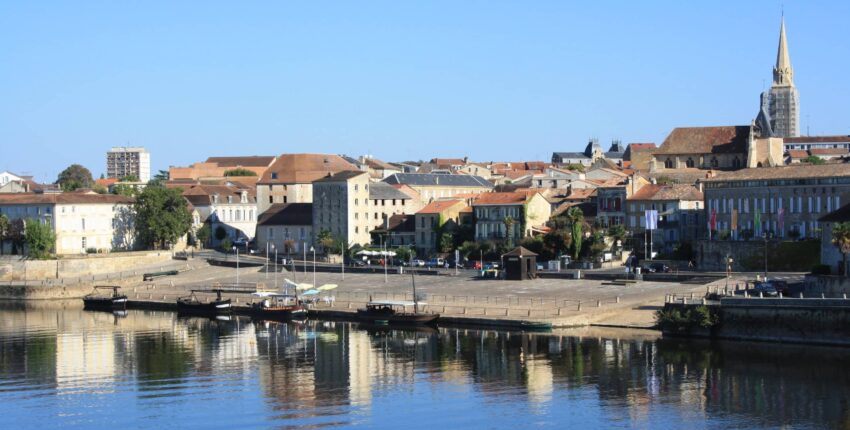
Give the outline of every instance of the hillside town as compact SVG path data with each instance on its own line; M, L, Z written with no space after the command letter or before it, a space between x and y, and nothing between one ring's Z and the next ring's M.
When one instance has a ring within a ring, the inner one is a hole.
M826 272L843 275L848 270L842 254L832 244L832 224L846 221L850 199L850 135L801 136L799 100L783 22L771 88L761 95L753 120L699 127L675 126L661 143L612 141L609 145L590 138L581 152L554 152L549 160L526 159L522 150L512 160L489 160L478 153L458 158L436 156L429 160L382 160L371 155L314 153L222 156L214 154L187 166L173 166L152 176L151 155L142 147L113 147L106 154L105 175L95 180L88 169L74 164L53 183L44 185L10 171L0 173L0 215L5 219L0 230L0 247L5 254L29 254L33 245L25 241L26 220L50 226L52 240L42 251L59 255L112 252L150 248L180 250L205 248L267 253L271 248L289 256L312 248L325 257L340 255L349 262L363 249L394 249L401 259L386 264L409 264L413 259L462 266L496 260L518 245L540 255L540 260L585 267L659 259L688 262L688 266L725 271L729 255L714 244L721 242L820 242L820 261L775 262L778 266L806 270L801 264L821 265ZM183 198L180 204L159 210L184 211L187 222L168 232L147 233L152 222L138 223L140 199L151 186L168 190ZM738 255L734 269L745 270L747 255Z

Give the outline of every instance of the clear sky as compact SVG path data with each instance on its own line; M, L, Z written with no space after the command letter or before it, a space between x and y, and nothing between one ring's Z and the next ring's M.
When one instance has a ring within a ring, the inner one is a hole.
M488 1L286 2L26 1L0 0L0 168L53 181L60 170L74 162L88 166L96 176L105 171L105 152L112 146L143 145L151 152L154 171L222 155L270 155L288 152L367 154L390 161L466 155L475 160L547 160L553 151L581 150L591 136L607 147L611 140L660 143L672 128L682 126L748 124L757 113L759 92L770 83L775 60L782 3L778 1L668 1L646 2ZM786 2L784 8L790 52L801 100L803 130L815 134L850 134L848 71L850 67L850 1Z

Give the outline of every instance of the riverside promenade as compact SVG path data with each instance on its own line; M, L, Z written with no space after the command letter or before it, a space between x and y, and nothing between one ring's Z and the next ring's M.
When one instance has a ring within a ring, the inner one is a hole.
M425 301L422 311L440 313L444 321L459 324L503 326L520 326L524 322L562 327L597 325L617 327L650 328L654 326L654 312L664 306L665 297L672 295L700 297L706 290L724 284L726 279L709 284L640 281L623 285L605 281L582 279L541 279L522 281L509 281L490 279L478 279L473 271L460 271L456 276L453 269L439 271L439 275L415 276L417 295ZM188 265L191 269L177 275L125 286L124 291L133 302L173 304L178 296L186 295L192 289L210 288L216 286L281 290L285 278L298 283L312 283L315 275L315 285L336 284L336 289L322 293L311 307L314 315L344 317L370 300L411 300L413 279L409 273L399 274L395 271L368 273L313 272L311 263L297 264L295 272L279 268L278 273L254 266L236 268L201 264L196 260ZM236 306L248 304L252 299L249 294L228 294Z

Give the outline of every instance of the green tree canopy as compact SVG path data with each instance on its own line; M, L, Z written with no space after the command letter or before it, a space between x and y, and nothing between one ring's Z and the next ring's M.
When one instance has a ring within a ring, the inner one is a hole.
M168 245L176 243L180 238L188 232L191 226L191 215L187 207L186 200L182 197L180 189L169 189L157 184L150 184L137 197L134 207L136 214L136 229L138 237L145 246L156 249L165 249Z
M118 180L121 182L139 182L140 180L138 176L136 175L131 175L133 174L122 177Z
M801 162L808 163L815 165L820 165L825 164L825 161L819 157L814 155L809 155L809 156L801 160Z
M196 231L195 236L201 247L204 247L208 245L211 235L211 229L210 224L205 223Z
M243 168L234 168L236 169L227 170L223 173L225 177L236 176L257 176L257 174L253 171Z
M850 252L850 222L834 223L832 230L832 244L837 247L842 254L842 268L844 276L848 276L847 269L847 257Z
M33 258L42 259L49 257L55 245L56 237L50 225L29 218L26 222L25 238L29 251L29 256Z
M9 237L11 232L11 223L8 217L4 214L0 214L0 255L2 255L4 251L4 245L6 241Z
M94 182L91 172L86 168L79 164L72 164L60 173L55 183L61 186L64 191L73 191L82 188L91 188Z
M584 218L582 210L576 206L569 209L566 214L566 218L570 225L571 235L573 247L573 256L575 260L578 260L582 246Z

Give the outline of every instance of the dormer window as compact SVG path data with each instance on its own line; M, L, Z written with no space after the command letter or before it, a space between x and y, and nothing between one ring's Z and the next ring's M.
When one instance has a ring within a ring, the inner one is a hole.
M278 175L277 172L272 172L271 175L271 179L278 179Z

